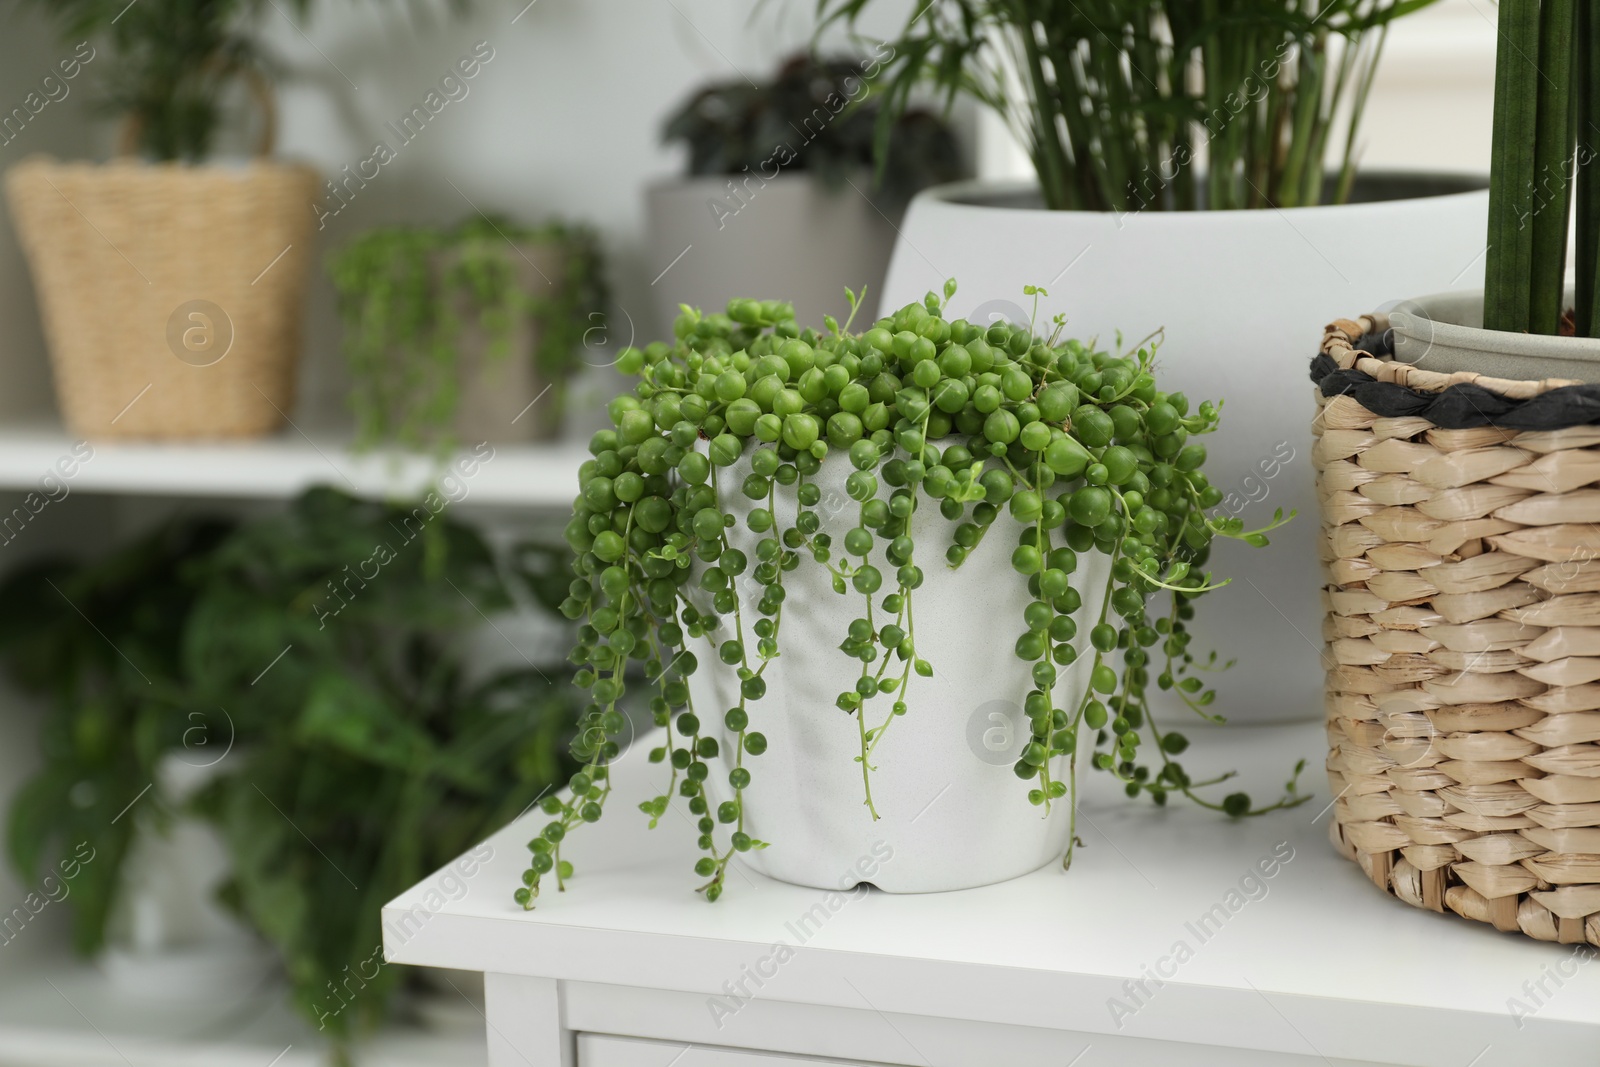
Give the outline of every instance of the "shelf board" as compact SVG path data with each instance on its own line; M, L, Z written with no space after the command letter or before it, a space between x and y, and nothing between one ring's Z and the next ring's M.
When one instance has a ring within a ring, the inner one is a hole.
M470 449L447 458L404 452L354 452L349 433L288 430L269 437L245 441L166 442L89 442L93 454L65 482L74 492L214 498L284 499L315 485L329 485L371 498L412 498L453 475L444 485L464 504L565 510L577 491L577 470L588 454L580 443L485 445L476 457ZM64 459L70 469L76 440L57 424L0 425L0 490L41 490L41 480Z
M329 1061L326 1040L290 1010L286 989L278 982L235 995L209 996L201 1000L159 988L159 982L140 992L118 984L92 964L73 959L61 951L35 951L0 970L0 1062L9 1067L189 1067L325 1067ZM434 1064L470 1067L487 1063L485 1032L481 1024L434 1030L392 1025L354 1046L357 1067L427 1067ZM5 946L8 953L26 950Z

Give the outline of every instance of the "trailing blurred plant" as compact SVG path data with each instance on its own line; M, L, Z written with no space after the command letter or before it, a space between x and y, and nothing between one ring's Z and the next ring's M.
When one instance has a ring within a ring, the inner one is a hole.
M567 378L578 367L585 333L603 321L608 297L598 236L590 227L554 222L531 228L500 217L474 216L450 229L403 225L371 230L331 258L329 273L338 291L345 331L343 350L354 379L352 400L363 445L392 440L410 446L450 443L450 428L460 400L463 316L473 314L489 340L488 359L531 358L539 375L551 388L550 412L561 412ZM559 249L559 276L529 283L521 270L528 261L517 246L552 245ZM518 319L534 320L534 351L512 354L510 341Z
M1357 131L1388 25L1434 0L934 0L918 7L893 45L883 88L877 144L885 150L891 126L921 83L930 82L949 99L968 93L1000 115L1029 152L1047 208L1130 211L1285 207L1345 200L1353 180ZM841 21L852 28L873 0L817 0L822 29ZM1330 187L1323 175L1340 104L1351 107L1338 176ZM1203 179L1191 164L1206 161Z
M668 118L663 128L663 140L689 146L691 175L739 175L748 172L768 180L782 170L814 172L828 187L842 187L850 173L872 166L879 109L871 94L871 81L883 63L879 60L821 59L803 53L784 62L770 82L757 87L742 78L714 84L700 91ZM963 167L953 135L945 123L931 112L903 107L883 122L884 151L877 186L901 203L926 186L962 177Z
M124 154L140 153L156 160L204 160L224 119L222 99L231 86L242 83L262 113L263 127L258 142L269 151L275 138L275 108L272 89L273 64L256 37L261 18L291 10L296 18L307 18L314 0L171 0L28 0L60 24L63 34L74 41L85 38L106 42L115 58L104 102L109 111L127 117L119 150ZM460 9L466 0L451 0L450 7Z
M11 859L30 879L51 854L86 839L103 858L82 867L72 894L76 946L86 954L100 948L136 819L116 817L153 781L162 756L182 750L194 709L225 709L234 731L232 748L193 807L220 831L235 865L223 901L281 952L295 1004L345 1052L345 1042L379 1019L399 977L387 966L352 986L350 977L381 943L378 911L386 901L503 825L576 767L564 753L575 719L572 690L527 667L472 679L465 671L457 640L481 615L510 606L512 593L489 549L473 530L429 511L360 502L328 489L313 489L281 515L234 526L208 521L178 520L93 564L41 564L11 577L0 594L12 609L0 624L0 643L15 679L51 698L41 734L45 766L20 791L10 814ZM529 548L516 558L539 563L534 589L549 593L548 554ZM333 619L317 608L338 596L345 605Z
M1600 337L1600 163L1600 24L1586 0L1500 0L1496 69L1484 323L1487 329L1548 335L1571 333L1588 338ZM1571 322L1564 321L1564 281L1574 201L1576 213L1576 301Z

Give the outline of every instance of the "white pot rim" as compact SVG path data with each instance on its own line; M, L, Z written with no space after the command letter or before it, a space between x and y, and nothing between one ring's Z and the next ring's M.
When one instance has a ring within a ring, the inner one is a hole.
M181 160L149 160L141 157L119 156L104 160L74 159L60 159L49 153L35 153L19 161L13 169L25 167L45 169L53 173L68 172L76 174L109 174L124 177L130 174L146 175L164 180L175 175L187 177L231 177L244 178L264 174L319 172L313 164L300 159L276 156L220 156L199 161Z
M1067 219L1108 218L1171 229L1223 225L1235 228L1253 225L1282 226L1285 214L1301 218L1359 209L1375 213L1408 211L1418 202L1458 202L1487 197L1487 176L1471 172L1418 170L1370 170L1357 177L1395 181L1434 181L1454 183L1482 183L1480 187L1464 187L1456 191L1392 199L1257 210L1133 211L1052 210L1041 206L1020 206L978 202L985 197L1026 195L1038 189L1035 179L972 179L933 186L918 193L912 202L913 207L936 203L940 208L1008 216L1024 213Z

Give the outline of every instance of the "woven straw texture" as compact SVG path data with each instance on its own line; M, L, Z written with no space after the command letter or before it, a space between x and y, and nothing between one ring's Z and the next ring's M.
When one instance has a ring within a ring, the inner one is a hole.
M154 165L123 161L103 165L63 164L40 158L23 161L7 174L8 201L35 281L63 417L77 435L94 438L252 437L278 428L292 405L318 177L309 167L258 162L237 168Z
M1322 515L1330 789L1336 798L1330 828L1335 845L1380 887L1414 906L1445 911L1547 941L1600 943L1600 524L1600 425L1525 432L1501 428L1442 429L1420 417L1379 417L1351 396L1319 394L1314 457ZM1528 399L1572 383L1500 381L1469 374L1443 375L1373 357L1357 348L1388 327L1382 315L1330 325L1321 351L1340 368L1427 393L1468 382L1507 397Z

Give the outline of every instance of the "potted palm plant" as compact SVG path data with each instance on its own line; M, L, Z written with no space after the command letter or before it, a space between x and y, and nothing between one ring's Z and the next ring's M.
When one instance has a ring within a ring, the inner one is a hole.
M1506 3L1500 7L1485 290L1436 294L1400 304L1390 314L1396 358L1437 372L1475 372L1515 381L1547 379L1600 380L1600 171L1594 160L1600 149L1600 67L1595 22L1587 4ZM1575 222L1575 280L1567 282L1569 224Z
M1356 173L1361 115L1390 23L1427 5L1425 0L1253 0L1235 4L935 1L907 23L878 82L886 114L893 115L920 83L972 96L1002 116L1035 161L1035 182L958 184L928 190L912 202L888 273L883 307L914 299L959 263L966 297L953 311L987 321L994 314L1018 315L1010 300L1023 283L1043 283L1058 295L1076 336L1138 338L1162 329L1176 358L1164 371L1175 389L1227 397L1234 434L1213 449L1210 471L1235 513L1254 507L1314 510L1308 478L1277 476L1308 462L1310 410L1298 406L1299 362L1286 354L1314 349L1318 325L1353 307L1373 306L1417 291L1475 285L1487 197L1477 179ZM1302 580L1316 565L1313 528L1287 528L1272 550L1248 561L1247 580L1217 594L1206 618L1217 634L1240 635L1236 668L1218 681L1218 692L1236 719L1277 720L1311 715L1318 705L1317 602ZM824 0L825 20L853 23L872 0ZM1237 574L1247 564L1225 545L1217 561Z
M262 434L278 426L292 405L317 177L309 167L272 160L276 124L269 68L251 30L269 5L261 0L141 0L68 0L39 5L71 36L100 42L116 66L107 81L108 104L123 117L117 160L101 165L29 158L7 174L7 196L34 278L63 415L76 434L95 437L230 437ZM254 158L236 165L200 165L215 149L219 130L235 120L222 103L233 86L242 86L257 113ZM293 6L304 15L311 0L296 0Z
M653 288L661 323L671 323L681 305L719 307L750 292L788 293L802 322L819 327L821 314L839 306L838 278L873 293L880 291L899 220L911 196L927 185L960 177L966 173L951 130L933 113L919 109L902 110L886 128L885 166L875 177L871 163L878 110L870 89L882 66L882 58L818 58L803 54L784 62L772 78L757 87L742 78L707 86L687 100L664 122L664 139L688 148L688 177L658 183L646 193L653 272L662 271Z

